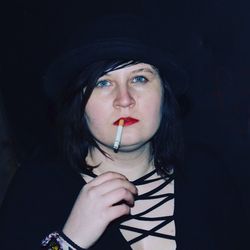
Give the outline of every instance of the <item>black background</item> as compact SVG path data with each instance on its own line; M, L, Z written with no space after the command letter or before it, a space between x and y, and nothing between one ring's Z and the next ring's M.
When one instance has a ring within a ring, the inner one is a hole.
M46 145L50 139L50 120L48 115L49 103L43 92L41 81L43 75L49 63L57 54L61 47L66 36L73 26L81 20L87 20L91 17L104 14L129 12L138 13L142 11L147 13L149 17L159 19L162 23L162 39L160 43L168 43L171 35L171 44L177 56L189 73L190 81L190 87L188 91L189 103L184 102L188 110L183 123L187 145L193 143L214 149L225 162L225 169L232 177L233 183L239 192L239 196L244 202L248 202L248 193L250 174L249 156L250 152L249 142L250 128L249 117L250 113L249 104L250 89L249 84L250 64L249 59L250 51L249 47L250 37L250 18L248 14L249 6L248 1L203 0L179 1L156 0L98 1L26 1L7 1L1 9L1 89L6 115L13 140L17 159L20 164L36 152L40 145Z

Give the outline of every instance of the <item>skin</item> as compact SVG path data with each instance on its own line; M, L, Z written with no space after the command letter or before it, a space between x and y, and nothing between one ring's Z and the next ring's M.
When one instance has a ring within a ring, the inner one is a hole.
M134 65L110 72L99 79L97 87L93 92L86 106L86 111L85 116L90 130L103 149L106 150L112 149L114 141L114 137L116 132L116 128L113 124L113 122L120 118L129 116L140 120L139 122L128 127L125 127L123 131L122 142L120 149L120 152L130 152L141 147L144 144L154 135L158 128L161 118L160 108L161 110L162 88L159 76L156 70L151 65L139 63L141 64Z
M138 193L137 189L130 181L140 177L154 168L153 163L150 157L150 140L154 135L159 127L161 119L162 90L161 80L156 69L148 64L140 63L110 72L99 79L96 86L87 103L85 111L85 117L90 130L92 134L101 148L110 155L111 159L103 155L95 148L90 151L86 159L89 165L94 165L101 164L94 171L98 176L84 186L79 194L69 217L62 231L73 241L82 248L88 248L94 244L103 233L110 222L126 214L130 213L130 210L134 203L134 196ZM113 145L117 127L112 124L121 117L133 117L140 121L130 126L124 127L122 137L121 145L118 153L114 153L113 149ZM125 201L121 204L118 202Z

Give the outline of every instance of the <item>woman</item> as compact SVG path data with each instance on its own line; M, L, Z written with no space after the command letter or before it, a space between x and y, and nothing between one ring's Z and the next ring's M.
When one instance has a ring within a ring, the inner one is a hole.
M88 249L103 233L106 228L112 221L130 213L131 208L138 215L156 204L159 208L152 210L152 216L157 217L173 216L173 197L168 197L167 192L173 193L173 179L167 176L167 182L154 172L156 161L162 162L167 160L166 144L160 149L154 148L152 139L157 140L164 136L163 130L167 130L167 120L172 123L170 116L173 111L170 107L166 110L166 106L174 106L174 98L166 98L171 95L167 82L163 83L157 69L149 64L131 61L119 61L109 60L92 64L81 75L95 79L91 82L83 79L78 80L89 84L81 86L84 92L83 96L91 89L91 93L85 105L76 104L83 109L84 113L79 112L82 122L81 127L86 128L82 133L82 137L90 139L84 165L93 170L93 174L88 173L82 175L84 180L88 183L82 190L68 220L65 225L63 232L78 245ZM150 250L154 244L160 249L162 242L171 249L175 247L174 238L174 222L169 226L163 226L162 236L171 233L170 240L162 238L151 239L147 242ZM136 219L128 218L121 225L132 227L130 229L121 229L125 238L135 241L134 245L140 247L141 242L136 244L137 233L133 232L133 227L137 228L136 223L144 217ZM161 188L157 191L162 196L146 202L139 202L139 197L156 188ZM118 124L120 120L124 120L124 124L118 150L113 149ZM139 178L149 173L148 180L154 180L147 185L137 186L129 181L138 182ZM164 176L170 175L172 168L166 162L166 169L159 167L158 171ZM158 204L165 195L166 202L162 206ZM82 210L80 218L85 218L81 222L76 214ZM146 220L146 224L160 224L157 220L151 223ZM101 72L99 77L96 73L88 74L97 70ZM142 226L141 230L147 230L147 226ZM162 185L169 181L172 185ZM160 127L162 119L166 122ZM83 233L86 237L85 240L81 238ZM165 159L158 156L163 153ZM83 146L80 152L85 152ZM163 209L167 209L167 215ZM74 235L77 231L80 235ZM71 156L73 153L68 149ZM79 100L82 95L80 91Z
M94 38L74 38L69 52L52 64L45 78L48 93L53 99L63 100L58 107L58 119L61 130L62 143L66 160L48 161L40 160L37 167L28 167L17 174L3 208L2 224L4 229L2 244L5 248L14 249L22 248L31 249L37 248L39 239L47 235L42 242L42 249L156 249L223 249L218 247L225 246L224 238L225 234L220 231L225 222L217 201L222 195L215 177L213 181L213 186L209 188L210 194L207 187L210 181L206 179L216 166L208 160L204 165L208 164L212 171L201 175L206 178L202 181L189 182L189 176L185 178L177 173L181 157L182 142L178 117L178 107L175 96L185 89L183 74L169 55L163 53L148 42L148 30L153 30L141 18L119 16L119 17L103 19L90 27ZM14 221L17 228L11 235ZM13 204L18 204L17 210L13 212ZM77 171L69 170L68 165L73 166ZM206 202L211 199L213 193L214 202ZM211 217L217 222L211 224ZM200 162L198 154L195 159ZM13 243L9 242L14 236Z

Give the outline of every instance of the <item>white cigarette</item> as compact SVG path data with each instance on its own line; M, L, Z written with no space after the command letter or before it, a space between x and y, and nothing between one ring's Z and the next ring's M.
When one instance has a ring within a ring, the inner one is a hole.
M117 151L120 145L122 134L122 132L124 124L124 120L122 119L120 119L119 122L117 129L115 140L113 147L114 150Z

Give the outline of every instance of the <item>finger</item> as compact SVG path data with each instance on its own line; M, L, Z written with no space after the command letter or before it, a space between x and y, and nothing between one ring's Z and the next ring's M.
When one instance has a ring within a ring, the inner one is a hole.
M127 180L127 178L125 176L115 172L107 172L105 173L100 175L88 183L89 184L87 185L91 187L100 185L105 182L109 180L117 178Z
M110 220L108 221L112 221L122 216L126 215L130 213L130 207L128 205L124 204L119 204L121 205L114 206L109 208L106 213L107 217Z
M118 178L115 179L109 180L108 180L101 184L101 185L93 187L93 191L101 195L103 195L104 194L120 188L124 188L128 190L134 194L134 195L137 194L137 189L135 185L126 180Z
M120 188L115 190L114 190L104 195L103 196L102 198L104 201L105 206L111 207L112 206L116 206L116 204L122 201L127 204L131 206L135 205L134 204L134 195L128 190L124 188Z

